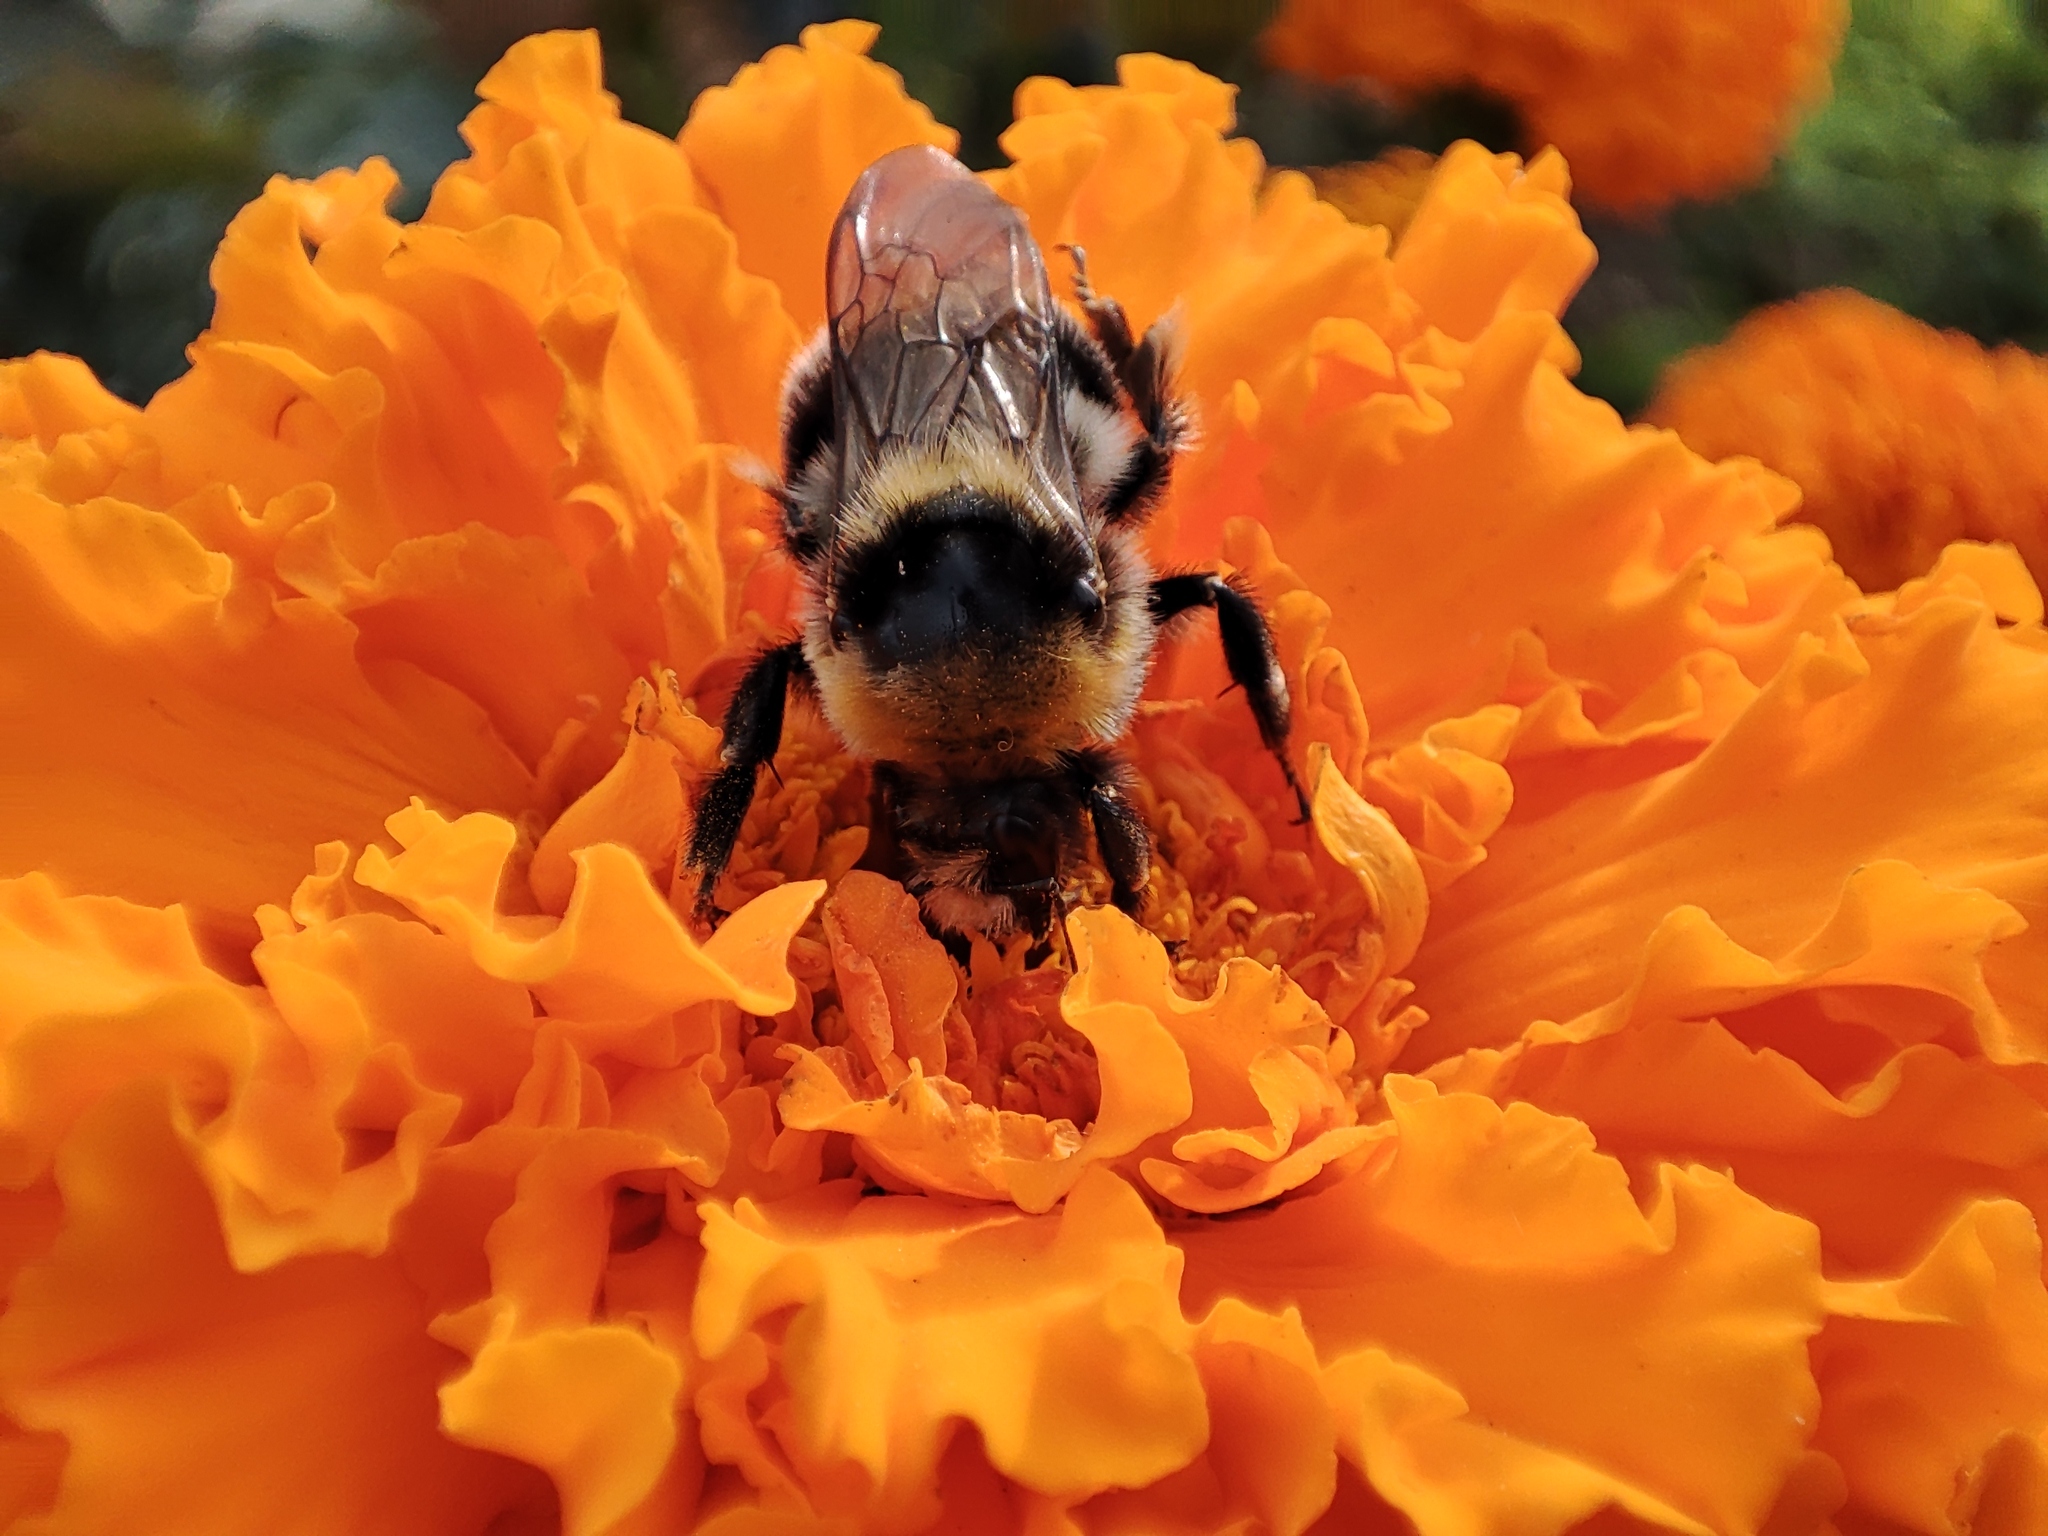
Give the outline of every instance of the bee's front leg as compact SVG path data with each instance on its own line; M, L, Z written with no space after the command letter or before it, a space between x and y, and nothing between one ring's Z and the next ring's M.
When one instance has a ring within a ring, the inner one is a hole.
M787 695L791 683L809 675L799 642L791 642L759 654L742 678L724 717L721 765L697 800L687 862L701 873L695 906L699 918L714 919L713 892L729 861L752 799L760 768L771 763L780 743Z
M1090 750L1077 754L1070 770L1093 825L1098 852L1111 881L1111 904L1134 918L1142 908L1150 871L1151 839L1149 828L1129 799L1129 769L1104 752Z
M1184 574L1161 577L1152 583L1148 604L1154 624L1160 626L1197 607L1215 609L1226 666L1233 683L1243 689L1265 745L1274 755L1297 802L1300 823L1306 824L1312 815L1308 798L1295 773L1286 751L1291 709L1288 689L1265 616L1250 593L1214 574Z

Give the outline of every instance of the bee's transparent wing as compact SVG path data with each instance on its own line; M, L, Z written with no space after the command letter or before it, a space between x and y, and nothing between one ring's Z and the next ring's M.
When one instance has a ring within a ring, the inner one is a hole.
M827 294L843 487L852 487L865 467L897 445L935 446L965 433L1017 453L1027 461L1045 513L1085 537L1074 473L1061 419L1054 308L1041 255L1021 217L955 159L922 144L893 151L872 164L852 189L831 235L827 268Z

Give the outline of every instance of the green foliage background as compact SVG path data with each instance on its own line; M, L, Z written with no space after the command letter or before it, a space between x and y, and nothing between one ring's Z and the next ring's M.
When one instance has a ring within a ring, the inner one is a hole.
M1239 85L1242 125L1275 164L1313 166L1368 157L1395 143L1435 150L1465 135L1499 148L1525 147L1509 108L1458 90L1396 109L1366 92L1311 84L1267 69L1255 46L1270 0L882 0L864 7L792 0L0 0L0 356L46 347L84 355L115 390L139 401L184 368L183 350L211 313L205 269L228 217L274 172L305 176L382 152L405 178L403 213L416 213L437 171L463 151L456 131L479 73L519 33L550 25L596 25L605 38L609 82L635 120L672 133L696 92L813 20L860 13L884 24L878 53L963 139L964 158L994 164L1016 83L1034 73L1105 82L1119 52L1146 48L1187 58ZM1820 286L1852 285L1934 323L2042 349L2048 335L2048 0L1857 0L1829 102L1807 121L1766 182L1713 205L1684 205L1647 224L1583 209L1603 264L1566 319L1585 356L1583 384L1633 412L1675 351L1715 339L1751 308Z

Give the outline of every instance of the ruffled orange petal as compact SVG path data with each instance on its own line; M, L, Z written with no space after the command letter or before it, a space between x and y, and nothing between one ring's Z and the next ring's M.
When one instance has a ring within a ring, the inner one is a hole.
M1188 1303L1198 1308L1226 1294L1258 1306L1297 1305L1324 1369L1342 1451L1424 1533L1496 1528L1555 1533L1613 1503L1651 1526L1677 1530L1754 1529L1800 1456L1818 1407L1805 1341L1822 1324L1821 1283L1811 1227L1758 1204L1721 1176L1702 1170L1661 1169L1647 1212L1638 1208L1621 1165L1595 1151L1589 1133L1575 1123L1392 1077L1383 1085L1396 1134L1383 1157L1332 1189L1231 1224L1180 1229L1174 1239L1188 1256Z
M552 1015L580 1026L579 1038L589 1046L647 1055L649 1065L675 1065L698 1026L677 1021L701 1004L726 1000L757 1013L773 1014L792 1006L795 988L785 960L790 938L823 892L823 882L791 882L748 904L701 945L684 927L630 849L602 842L572 854L579 876L561 919L500 911L498 899L517 834L509 822L481 814L449 821L417 804L390 817L389 830L404 850L394 857L375 847L364 849L354 875L361 884L392 898L461 943L484 973L527 986Z
M2027 1528L2011 1521L2022 1510L2038 1515L2048 1495L2048 1292L2042 1284L2040 1233L2027 1209L2011 1202L1983 1201L1968 1204L1916 1266L1895 1280L1839 1282L1828 1287L1830 1320L1814 1345L1814 1363L1825 1401L1815 1445L1840 1464L1857 1507L1910 1529L1943 1533Z
M1490 154L1474 142L1452 144L1439 160L1393 258L1394 277L1432 325L1458 340L1473 341L1498 318L1522 311L1560 316L1594 265L1595 253L1568 201L1572 180L1563 159L1552 150L1536 155L1524 166L1516 156Z
M460 1107L446 1134L457 1142L508 1113L530 1062L539 1021L526 990L477 970L461 943L383 911L317 912L295 900L293 924L272 910L265 913L267 935L252 953L252 963L285 1022L305 1044L311 1066L322 1075L347 1071L374 1077L378 1060L402 1070L429 1093L452 1096ZM355 1162L375 1143L375 1129L366 1123L349 1157Z
M237 1094L253 1069L264 1024L258 1000L205 965L183 913L143 908L103 897L64 897L41 874L0 883L0 1048L5 1060L4 1140L0 1140L0 1183L19 1190L42 1179L79 1118L106 1094L136 1076L162 1076L177 1085L179 1106L196 1118L209 1118Z
M1089 249L1092 279L1145 323L1178 300L1193 388L1213 429L1162 516L1157 539L1171 559L1212 560L1215 536L1231 512L1261 516L1283 562L1307 570L1335 617L1323 642L1349 659L1366 714L1397 743L1441 717L1498 701L1531 708L1523 751L1533 756L1594 752L1671 736L1696 745L1725 725L1749 680L1768 677L1792 641L1851 593L1813 540L1770 533L1791 492L1752 468L1708 468L1669 441L1630 432L1562 379L1576 357L1553 320L1591 260L1555 156L1525 167L1466 144L1445 157L1396 259L1376 233L1340 224L1298 184L1276 177L1261 199L1250 148L1226 142L1228 93L1175 79L1113 90L1034 82L1020 95L1020 120L1004 141L1016 163L991 180L1027 212L1042 243L1073 241ZM1466 864L1486 833L1481 817L1437 856Z
M1836 1095L1786 1054L1746 1044L1741 1036L1772 1028L1785 1045L1786 1020L1765 1010L1730 1013L1727 1023L1647 1022L1593 1042L1529 1046L1487 1066L1465 1062L1455 1079L1587 1123L1605 1147L1637 1168L1663 1158L1729 1168L1744 1190L1818 1225L1829 1263L1850 1272L1897 1272L1907 1268L1935 1241L1957 1207L1973 1196L1996 1193L2017 1199L2048 1221L2048 1111L2015 1075L1933 1045L1912 1046L1889 1057L1867 1080ZM1867 1054L1839 1069L1858 1074L1871 1070Z
M1723 987L1781 987L1804 966L1821 985L1839 963L1843 985L1907 986L1960 1001L1975 1016L1979 1047L2000 1060L2039 1060L2048 1038L2036 977L2039 940L1998 905L2038 911L2048 867L2038 853L2048 829L2048 787L2037 770L2045 747L2027 744L2047 718L2048 652L2035 628L2001 629L1982 600L1960 589L1929 595L1909 614L1863 613L1826 640L1810 639L1721 739L1694 763L1627 789L1588 793L1552 815L1496 835L1488 862L1440 898L1430 933L1409 972L1432 1019L1411 1044L1412 1061L1434 1061L1470 1045L1504 1045L1540 1019L1568 1023L1623 998L1633 986L1690 988L1699 1013L1744 1001L1699 990L1709 974ZM1849 890L1858 869L1889 858L1919 873L1869 871ZM1666 983L1637 969L1646 964L1675 967Z
M514 1198L484 1239L491 1267L491 1296L434 1321L434 1336L471 1354L471 1368L441 1388L442 1426L458 1442L518 1457L548 1471L562 1500L564 1532L605 1532L658 1491L678 1441L675 1407L683 1384L683 1364L674 1354L631 1324L593 1319L622 1174L660 1190L660 1171L680 1158L645 1133L591 1126L507 1136L506 1152L525 1140Z
M841 21L805 27L798 45L778 47L738 72L730 86L711 88L699 96L679 137L709 204L737 239L741 267L774 282L789 313L806 333L824 321L823 278L827 239L842 202L857 176L881 154L907 144L930 143L951 152L958 135L935 122L926 107L905 95L897 73L865 58L880 30L870 22Z
M1265 484L1280 553L1317 569L1319 589L1341 618L1328 638L1358 666L1364 705L1382 731L1400 742L1438 717L1500 700L1523 710L1504 751L1545 767L1592 754L1609 772L1641 773L1655 751L1712 738L1790 644L1850 593L1813 543L1767 533L1788 499L1784 486L1736 466L1711 469L1621 425L1558 377L1576 359L1550 320L1584 271L1588 247L1562 197L1562 167L1543 160L1518 173L1510 162L1463 145L1446 155L1394 267L1434 322L1470 347L1430 338L1401 347L1399 361L1335 353L1313 381L1304 430L1288 440ZM1454 878L1490 831L1479 818L1450 838L1408 821ZM1456 583L1431 588L1417 577L1451 567L1420 550L1381 542L1424 529L1461 549ZM1441 518L1490 507L1485 524L1446 531Z
M713 1379L697 1396L708 1449L734 1460L758 1487L771 1477L817 1512L916 1530L942 1513L932 1491L935 1471L956 1416L978 1431L992 1466L1025 1489L1068 1498L1148 1482L1191 1461L1209 1435L1203 1389L1177 1302L1179 1261L1142 1203L1123 1182L1097 1170L1082 1180L1056 1215L968 1214L934 1201L860 1201L856 1184L837 1182L795 1201L705 1209L705 1262L694 1311L693 1334ZM760 1407L748 1414L716 1382L737 1369ZM774 1357L763 1357L760 1340L773 1319L781 1345Z
M508 1108L534 1033L526 993L481 976L452 942L374 912L317 921L302 932L274 908L264 914L270 933L251 956L266 988L234 986L204 964L181 912L140 908L106 898L59 898L40 876L0 886L0 979L8 996L3 1045L13 1091L5 1118L6 1180L19 1186L40 1176L80 1115L110 1092L135 1079L168 1081L175 1089L181 1126L216 1202L227 1250L238 1269L260 1270L305 1253L386 1251L397 1216L415 1199L431 1151L470 1133Z
M1068 1019L1082 1031L1099 1015L1135 1008L1150 1012L1176 1045L1192 1095L1188 1115L1141 1149L1137 1166L1147 1186L1182 1209L1211 1213L1261 1204L1305 1183L1373 1138L1375 1132L1357 1124L1360 1089L1349 1077L1353 1044L1286 975L1241 958L1226 963L1210 998L1192 1002L1177 995L1165 951L1158 941L1113 912L1090 911L1071 920L1079 966L1062 1004Z
M558 1330L485 1345L471 1371L441 1389L444 1429L455 1442L535 1465L552 1476L561 1499L561 1528L566 1536L591 1536L620 1529L620 1520L639 1511L656 1488L676 1446L677 1432L673 1406L682 1378L676 1362L633 1327L616 1326Z
M41 1524L51 1532L184 1528L222 1532L390 1530L441 1534L544 1508L547 1496L528 1467L451 1444L436 1428L435 1388L456 1356L425 1336L418 1295L396 1260L343 1256L298 1259L260 1275L236 1274L222 1249L214 1207L171 1126L161 1088L141 1082L97 1104L57 1158L67 1215L66 1228L49 1254L17 1279L0 1332L0 1402L22 1425L64 1433L70 1443L54 1508ZM223 1476L223 1467L261 1466L261 1478Z
M1014 1203L1023 1210L1042 1213L1068 1194L1093 1163L1125 1157L1154 1136L1184 1122L1189 1112L1188 1065L1171 1032L1151 1010L1078 992L1061 1003L1066 1022L1089 1044L1099 1085L1094 1118L1084 1132L1070 1118L977 1101L968 1083L972 1062L952 1063L959 1078L939 1076L948 1063L942 1047L930 1071L920 1062L907 1069L893 1049L894 1077L885 1069L867 1082L847 1082L821 1054L797 1048L779 1108L784 1123L804 1129L849 1132L863 1160L908 1187ZM924 966L944 966L945 992L931 995L933 1022L940 1023L953 999L953 971L941 948L918 927L913 905L892 883L849 875L834 903L842 912L860 902L872 910L856 922L873 934L882 924L880 909L899 914L906 905L912 929L878 952L877 962L907 980L917 962L903 952L920 952ZM1074 915L1070 930L1085 973L1089 958L1156 943L1125 920L1090 911ZM866 1026L870 1039L891 1040L891 1008L878 972L871 1004L841 982L846 1008L880 1009L879 1024ZM850 1036L863 1027L849 1022Z
M1209 1403L1209 1445L1191 1464L1142 1490L1105 1492L1070 1513L1076 1529L1163 1533L1264 1530L1279 1536L1297 1536L1309 1529L1364 1529L1340 1524L1341 1512L1330 1508L1340 1479L1336 1419L1322 1388L1320 1366L1297 1312L1267 1313L1226 1297L1197 1326L1193 1355Z
M182 899L208 932L245 943L250 911L290 895L314 845L334 837L368 839L396 799L420 792L444 803L518 810L534 797L532 778L495 737L474 704L413 670L384 670L374 683L354 656L351 626L314 604L274 601L164 515L112 500L66 508L29 493L0 491L0 642L16 660L14 684L0 708L14 800L37 808L0 826L0 873L44 869L70 889L112 893L151 903Z
M1365 707L1379 729L1402 736L1431 719L1494 701L1533 703L1549 680L1515 688L1518 656L1530 652L1602 716L1618 713L1707 646L1731 652L1757 680L1770 673L1798 633L1816 624L1851 591L1813 542L1769 531L1790 500L1789 487L1749 466L1707 467L1671 438L1624 430L1608 408L1570 388L1549 353L1561 334L1547 314L1522 310L1502 316L1466 348L1441 341L1412 357L1439 370L1430 391L1448 405L1447 421L1395 452L1380 444L1368 399L1351 406L1341 379L1328 383L1316 450L1296 455L1285 486L1268 486L1276 547L1289 562L1318 569L1318 590L1337 614L1328 640L1357 665ZM1437 558L1445 546L1462 551L1456 562Z
M619 265L628 226L637 212L651 207L696 204L700 196L687 160L670 141L621 119L618 100L602 88L602 62L596 33L560 31L533 34L516 42L476 87L482 102L461 128L474 154L449 169L437 183L429 220L475 229L507 214L531 216L562 227L572 283L593 265Z
M857 1052L857 1062L886 1085L901 1079L913 1061L935 1075L948 1067L947 1023L959 988L955 968L943 948L924 928L916 899L894 882L870 872L856 871L846 875L825 910L825 928L851 1047Z
M407 540L392 551L372 580L348 580L334 594L334 606L356 624L364 663L416 667L474 700L521 762L540 771L568 723L587 720L590 698L609 700L623 695L632 675L625 651L606 630L591 590L552 544L534 537L516 540L473 522L458 532Z
M133 422L139 414L135 407L108 392L84 362L59 354L38 352L28 357L0 363L0 436L34 441L47 452L67 435Z
M616 101L600 89L594 36L553 33L520 43L483 84L488 101L468 123L477 153L443 177L425 222L402 228L381 211L394 181L382 162L301 185L277 180L232 226L216 268L222 302L189 375L154 401L144 425L161 462L151 504L174 508L203 541L357 620L367 656L418 667L476 697L530 769L544 766L574 794L596 778L621 738L609 727L591 731L586 697L611 698L657 654L690 676L725 642L743 580L766 540L750 523L758 499L729 475L725 442L768 451L781 369L798 338L770 284L740 272L732 236L700 202L679 146L619 121Z
M145 421L162 448L165 495L178 501L222 481L259 509L301 484L330 485L336 504L281 535L275 555L304 590L353 573L372 574L398 539L483 522L510 535L564 538L568 521L545 484L561 453L550 430L560 385L529 324L518 324L519 272L543 253L503 241L454 254L430 237L416 254L399 225L381 211L396 179L380 161L356 173L335 172L310 185L276 179L230 226L214 271L221 296L213 325L194 346L194 369L152 401ZM266 552L247 543L231 552L253 559Z
M603 778L555 820L535 848L527 879L541 908L559 916L569 903L576 877L575 852L599 843L622 845L637 854L657 886L670 885L686 815L684 773L715 765L719 743L716 728L682 709L673 674L663 674L658 685L636 679L623 714L629 729L624 751Z
M41 352L22 359L0 363L0 484L39 492L64 502L113 493L121 482L137 473L147 479L146 452L139 443L139 411L106 391L84 363L66 356Z

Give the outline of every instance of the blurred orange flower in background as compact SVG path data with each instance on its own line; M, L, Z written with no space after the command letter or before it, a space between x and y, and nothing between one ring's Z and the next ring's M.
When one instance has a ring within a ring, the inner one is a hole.
M1669 369L1646 415L1709 456L1752 455L1795 481L1804 493L1800 517L1826 531L1843 568L1867 588L1891 588L1931 570L1944 547L1956 539L2011 542L2038 581L2048 578L2048 361L2010 344L1991 351L1961 333L1940 332L1879 302L1845 289L1813 294L1754 313L1721 344L1679 358Z
M188 375L137 412L67 359L32 357L0 372L0 765L15 812L0 823L1 1509L31 1531L1349 1531L2028 1532L2048 1507L2048 1306L2037 1225L2048 1193L2048 659L2039 593L2008 549L1958 543L1898 592L1865 596L1832 563L1788 483L1749 461L1717 465L1577 392L1558 313L1591 264L1560 160L1446 153L1395 252L1230 134L1230 90L1182 63L1128 57L1116 88L1027 82L993 184L1146 324L1179 302L1206 436L1153 527L1158 558L1244 570L1272 608L1316 816L1302 829L1200 642L1167 655L1134 738L1158 854L1147 931L1103 907L1073 919L1074 972L984 943L956 966L893 883L864 871L865 772L801 717L751 816L708 939L676 916L689 787L718 746L699 700L783 616L789 582L732 452L773 453L780 371L820 313L825 232L853 177L883 150L953 138L864 55L873 29L839 22L705 94L676 143L621 123L588 35L529 38L484 80L470 144L415 226L388 219L384 166L272 186L235 221L214 268L220 309Z
M1848 6L1841 0L1587 0L1536 6L1503 0L1287 0L1265 35L1266 51L1281 66L1329 81L1363 77L1400 96L1472 86L1508 101L1520 113L1532 147L1555 146L1568 158L1583 196L1624 212L1659 208L1679 199L1708 199L1760 179L1802 115L1826 93L1829 69L1848 23Z
M1438 157L1413 147L1395 146L1371 160L1312 169L1307 172L1319 196L1341 210L1352 222L1386 228L1391 241L1398 241L1426 194L1435 174Z

